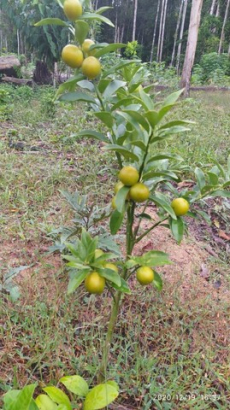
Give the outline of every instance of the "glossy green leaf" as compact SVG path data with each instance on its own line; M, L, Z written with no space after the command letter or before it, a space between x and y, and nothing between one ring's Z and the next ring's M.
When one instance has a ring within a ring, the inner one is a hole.
M219 179L218 175L212 172L207 172L207 174L209 178L210 184L215 185L217 185L219 181Z
M121 279L121 284L122 285L118 286L114 283L112 285L113 287L123 293L131 294L131 291L126 281L122 278Z
M67 395L60 389L56 387L52 386L48 386L43 389L48 395L52 401L53 399L53 401L58 404L62 404L66 406L67 410L72 410L72 407L69 399Z
M94 130L90 129L82 131L81 131L76 134L79 137L88 137L93 138L100 141L108 143L110 142L108 138L103 134Z
M165 195L159 192L157 192L149 198L151 200L158 206L162 207L172 218L172 219L176 220L177 218L172 207L171 206L170 202L166 199Z
M115 400L119 394L116 388L110 384L106 383L104 384L100 384L95 387L92 389L90 391L87 395L84 403L83 410L95 410L102 409Z
M72 375L74 376L68 376L62 377L59 381L71 392L77 395L78 396L84 397L88 394L89 388L87 383L83 377L76 375Z
M48 396L44 394L40 394L35 400L35 402L39 410L57 410L57 404L54 403Z
M212 192L207 196L211 197L217 197L230 198L230 191L222 190L223 189L218 189Z
M149 125L148 123L143 115L136 111L128 110L123 111L125 112L118 111L119 115L123 116L127 121L130 121L133 126L138 129L139 129L140 124L148 133L149 129Z
M138 161L138 156L129 150L128 148L122 147L119 145L112 144L103 148L105 149L103 150L108 150L117 152L118 153L123 156L127 159L132 159L134 161Z
M110 9L112 9L114 8L109 6L105 6L103 7L98 8L100 9L95 10L96 15L97 14L101 14Z
M114 24L107 18L99 14L95 13L88 13L86 12L82 14L81 18L85 20L94 20L102 22L108 24L109 26L114 27Z
M89 30L89 26L87 22L83 20L77 20L75 23L75 37L77 41L81 44L83 43L87 36Z
M127 60L120 62L113 67L108 70L103 72L102 75L103 77L107 77L110 74L115 73L115 72L120 70L125 67L128 66L132 65L134 62L136 65L136 60Z
M65 92L68 91L75 91L76 86L77 82L84 79L85 77L84 78L83 74L79 74L76 76L72 77L63 83L59 86L57 91L55 95L55 99L56 99Z
M156 124L157 125L159 121L159 114L158 112L154 110L151 110L147 112L146 111L145 116L149 122L152 128L155 128Z
M117 383L113 380L110 380L106 382L107 385L111 385L112 386L119 392L119 387Z
M153 178L160 177L177 181L178 180L178 176L173 172L167 171L156 171L153 169L154 170L147 171L142 177L143 181L147 181Z
M177 242L179 244L180 244L183 238L184 230L184 222L182 218L178 216L176 220L171 218L169 220L170 227L172 234L174 238Z
M157 290L160 291L162 290L163 286L163 282L159 274L155 271L154 272L154 279L152 283Z
M112 80L108 85L104 91L103 94L104 99L109 99L115 94L118 89L125 86L126 84L126 82L118 80Z
M74 270L70 272L70 276L68 286L67 293L70 294L74 292L81 284L85 279L89 273L90 272L90 268L86 269L80 270Z
M126 199L130 188L126 186L123 186L117 193L115 198L115 202L117 210L120 212L124 212Z
M81 92L72 92L64 94L60 97L61 102L62 101L73 102L77 101L81 101L89 103L96 103L95 98L85 93Z
M172 93L168 96L166 98L163 102L162 107L166 107L169 106L174 105L183 92L185 90L183 89L180 90Z
M139 93L142 100L147 110L153 110L154 108L154 103L151 97L142 89L140 89Z
M113 125L114 118L113 118L112 114L106 111L99 111L101 112L97 112L93 114L102 121L107 127L111 129Z
M158 134L159 136L163 137L168 135L172 135L182 133L189 131L190 131L190 128L178 125L170 128L164 129L159 129Z
M33 400L33 396L35 388L36 388L36 384L30 384L32 385L25 386L22 390L18 391L17 390L9 391L3 396L3 398L5 409L3 410L17 410L21 409L26 410L30 410L30 406Z
M148 159L147 164L161 160L167 159L171 159L179 161L182 161L183 159L183 158L177 155L165 154L158 154L153 156Z
M195 124L195 122L186 120L174 120L176 121L171 121L165 124L159 128L160 130L164 129L168 129L173 127L174 128L175 126L179 126L189 124Z
M106 46L97 51L96 50L95 57L97 57L98 58L102 56L111 52L113 52L121 48L127 47L126 46L126 44L120 43L111 43L113 44L109 44Z
M202 189L206 184L204 172L199 168L197 166L195 169L195 174L198 185L200 190L202 190Z
M79 87L89 90L89 91L94 92L95 90L94 84L90 81L85 79L84 80L78 81L77 84Z
M131 268L137 265L153 267L158 266L162 266L167 264L171 264L171 262L168 255L161 251L157 251L153 250L146 253L139 257L131 257L129 261L125 264L127 268Z
M115 284L119 287L121 286L121 278L119 274L115 271L111 269L107 268L99 268L98 271L99 274L103 277L109 281L114 283Z
M115 235L118 231L120 228L122 224L124 216L124 213L121 213L116 210L112 213L110 220L110 230L112 235Z
M58 18L47 18L43 19L33 25L36 27L47 25L57 25L62 26L69 27L69 24L66 22Z

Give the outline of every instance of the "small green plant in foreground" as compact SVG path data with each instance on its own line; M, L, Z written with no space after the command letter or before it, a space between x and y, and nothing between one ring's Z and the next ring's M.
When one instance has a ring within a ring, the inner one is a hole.
M164 101L156 102L151 92L153 84L143 87L144 81L148 75L139 61L123 60L107 70L101 65L100 57L126 46L123 44L94 43L84 51L82 66L78 67L71 78L59 87L56 97L65 102L85 102L103 126L103 132L92 129L83 130L76 136L95 138L101 142L104 150L114 151L117 161L117 181L114 189L115 195L110 206L103 212L94 213L93 222L90 216L86 219L83 210L86 206L84 199L78 193L65 195L77 213L75 220L75 230L63 232L61 248L69 273L68 294L75 292L79 286L84 286L89 293L98 294L108 293L111 298L111 312L101 360L98 368L97 379L99 384L87 394L84 407L89 410L97 410L94 399L86 406L87 396L102 388L103 407L108 404L109 392L112 388L112 401L118 396L118 390L114 382L107 382L109 355L119 313L125 294L131 294L130 284L131 279L137 280L140 285L152 286L160 292L163 283L157 267L171 263L167 254L153 249L139 256L135 254L135 247L147 235L159 226L169 229L176 241L180 243L187 228L186 217L206 216L204 213L195 211L194 204L208 197L230 197L230 160L226 169L217 163L206 173L200 167L190 171L194 178L193 187L178 189L178 183L182 180L184 165L181 156L172 154L170 150L166 152L161 147L166 140L175 137L189 130L190 122L182 120L166 120L167 113L175 107L182 91L178 91L166 97ZM36 25L55 24L67 27L73 35L75 46L80 49L88 35L89 29L89 21L94 20L113 25L108 19L102 16L105 7L92 13L87 10L87 2L83 2L83 9L73 25L61 20L47 18ZM72 404L67 400L56 398L65 396L53 387L48 387L44 389L49 397L43 400L53 400L57 409L71 409ZM116 240L118 232L125 238L125 251L121 252ZM109 229L106 235L93 225L108 221ZM13 393L13 391L6 394L8 402L22 396L22 392ZM149 211L149 204L154 204L157 210L154 218ZM40 408L36 398L30 410ZM143 230L142 221L148 221L148 228ZM67 61L73 66L74 54ZM5 410L13 410L17 408L10 405ZM33 396L34 387L27 386L31 391Z
M50 386L43 388L44 393L39 394L35 400L33 397L35 389L38 385L32 384L25 387L21 390L12 390L4 395L4 410L27 410L71 410L76 407L72 405L68 396L59 388L54 386ZM91 389L89 387L86 381L81 377L77 375L67 376L60 379L60 383L65 386L68 392L73 394L83 399L83 410L91 410L102 409L116 399L118 395L118 387L116 383L112 381L108 381L107 383L100 384Z

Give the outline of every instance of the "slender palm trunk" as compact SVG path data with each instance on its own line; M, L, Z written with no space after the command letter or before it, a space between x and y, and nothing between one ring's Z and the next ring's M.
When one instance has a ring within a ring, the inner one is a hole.
M152 43L151 47L150 58L150 62L154 61L153 60L153 54L155 42L156 37L156 33L158 21L159 15L160 5L160 1L162 0L158 0L157 10L155 19L154 28Z
M138 0L134 0L134 9L133 24L132 40L133 41L135 41L136 31L136 26L137 14L138 4Z
M175 57L176 46L178 35L180 25L181 21L182 12L183 6L183 1L185 0L181 0L181 2L178 16L176 29L174 37L174 41L172 54L170 66L173 66L174 61Z
M211 8L210 9L210 14L209 12L210 15L214 15L215 7L216 9L216 4L217 0L212 0Z
M177 66L176 64L177 69L177 73L179 74L180 68L180 59L181 55L182 41L184 33L185 19L187 10L188 0L184 0L184 4L183 11L181 27L180 32L179 42L177 54Z
M181 88L185 88L184 95L187 96L189 95L190 81L192 69L194 62L197 43L199 26L200 24L201 13L203 2L203 0L193 0L192 3L189 28L187 45L181 80Z
M160 54L159 59L161 63L162 60L163 49L164 37L165 29L165 25L167 10L168 0L165 0L164 8L163 19L162 30L161 41L160 50Z
M227 1L227 6L226 6L224 19L222 27L220 41L219 43L218 54L220 54L222 50L223 46L223 44L225 36L225 28L228 16L230 1L230 0Z

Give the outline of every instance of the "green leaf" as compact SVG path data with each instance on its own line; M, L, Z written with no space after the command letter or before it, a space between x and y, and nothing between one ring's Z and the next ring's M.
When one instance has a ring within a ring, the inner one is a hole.
M124 213L121 213L116 210L112 213L110 220L110 230L112 235L115 235L118 231L120 228L122 224L124 216Z
M120 213L124 212L125 207L125 203L127 196L128 193L130 188L125 186L123 186L117 193L115 198L115 202L117 209Z
M166 98L163 102L162 107L167 107L175 104L175 103L181 95L183 93L184 89L182 89L180 90L175 92L166 97Z
M86 12L82 14L81 18L85 20L94 20L102 22L107 24L112 27L114 27L114 24L107 18L96 13L88 13Z
M107 77L110 74L114 73L119 70L123 68L124 67L131 65L136 64L136 60L127 60L120 62L113 67L108 70L103 72L102 75L103 77Z
M128 121L133 125L133 127L139 130L140 124L148 133L149 131L149 125L143 115L136 111L128 110L124 110L126 111L118 111L118 114L125 118Z
M84 74L79 74L76 76L72 77L62 84L59 87L55 95L55 99L56 99L62 94L67 91L74 91L76 87L77 82L84 79L85 77L82 75Z
M89 26L87 22L83 20L77 20L75 23L75 37L77 41L81 44L83 43L87 36L89 30Z
M114 283L119 287L121 286L121 278L119 274L115 271L111 269L107 268L101 268L97 269L99 274L106 279Z
M126 47L126 44L120 43L111 43L113 44L109 44L106 46L97 51L96 50L95 57L97 57L98 58L108 53L116 51L118 49Z
M207 174L209 178L210 183L213 185L217 185L219 181L219 179L218 175L210 171L211 172L207 172Z
M100 9L95 10L95 13L100 14L101 14L110 9L112 9L114 8L109 6L105 6L103 7L98 8Z
M128 148L122 147L120 145L112 144L103 148L105 149L103 150L108 150L117 152L118 153L123 156L127 159L132 159L134 161L138 161L138 156L129 150Z
M8 391L3 397L4 404L5 406L5 410L17 410L21 409L26 410L30 410L30 406L32 402L33 398L33 394L35 389L37 385L36 384L32 384L27 386L26 386L21 390L20 391L14 390Z
M202 190L202 188L206 185L205 176L203 172L200 168L196 167L195 170L195 174L198 185L200 190Z
M175 134L182 133L189 131L191 129L183 126L178 126L180 125L176 126L166 129L159 130L158 135L161 137L168 136L166 135L171 135Z
M223 189L219 189L217 190L216 190L208 194L208 197L217 197L230 198L230 191L222 190Z
M173 127L174 128L175 126L179 126L189 124L195 124L195 122L187 120L174 120L176 121L171 121L165 124L159 128L160 130L164 129L168 129Z
M111 380L109 381L107 381L106 384L109 385L113 386L119 393L119 387L117 383L115 381Z
M162 193L158 192L157 192L149 198L151 200L157 205L163 208L172 218L172 219L176 220L177 218L174 212L173 208L172 208L170 203Z
M79 137L85 137L94 138L98 140L103 142L110 143L109 139L103 134L94 130L90 129L82 131L81 131L76 134Z
M171 260L170 262L169 257L165 252L152 250L139 257L131 257L131 258L126 264L126 268L131 268L137 265L153 267L158 266L162 266L167 264L171 264Z
M43 19L33 25L36 27L47 25L57 25L62 26L69 27L69 24L66 22L58 18L47 18Z
M98 118L110 129L112 128L114 119L111 113L110 113L106 111L99 111L101 112L97 112L93 114Z
M149 95L148 95L142 88L139 92L141 98L146 108L146 109L151 110L155 109L154 108L154 103Z
M145 112L145 116L149 122L152 128L155 128L156 124L157 125L159 121L159 113L157 111L151 110L146 113Z
M104 91L103 94L104 100L109 99L115 94L118 89L125 86L126 84L126 82L118 80L112 80L108 85Z
M94 84L88 80L84 80L86 79L79 81L78 80L77 85L80 87L88 90L92 92L96 91L95 90Z
M122 285L118 286L114 283L112 285L113 287L123 293L131 294L131 291L126 281L121 277L121 284Z
M70 277L68 285L67 293L70 294L74 292L81 284L85 279L91 270L89 267L88 269L78 270L71 270L70 273Z
M57 406L48 396L44 394L40 394L35 400L35 402L39 410L57 410Z
M101 409L107 406L116 399L119 393L118 392L116 388L110 384L106 383L104 384L100 384L90 390L86 397L83 408L85 410L96 410Z
M180 244L183 238L184 230L184 222L182 218L178 216L176 220L171 218L169 220L170 227L172 234L174 238L177 242L179 244Z
M68 376L62 377L59 381L63 384L64 384L67 389L71 392L79 396L84 397L88 394L89 388L87 383L83 377L76 375L72 375L74 376Z
M153 169L154 170L147 171L142 177L143 181L147 181L153 178L160 177L165 177L167 181L167 179L169 179L178 181L178 177L174 172L166 171L156 171Z
M154 279L152 283L157 290L160 291L162 290L163 286L163 282L159 274L154 270Z
M95 98L87 94L80 92L72 92L64 94L60 97L61 102L62 101L66 101L70 102L81 101L89 103L93 103L94 104L96 103Z
M182 161L183 159L183 158L177 155L165 154L158 154L153 156L148 159L147 164L157 161L167 159L174 159L172 160Z
M67 410L72 410L72 407L70 401L68 397L62 390L58 388L53 386L48 386L50 387L45 387L43 390L47 393L51 400L58 404L62 404L65 405Z

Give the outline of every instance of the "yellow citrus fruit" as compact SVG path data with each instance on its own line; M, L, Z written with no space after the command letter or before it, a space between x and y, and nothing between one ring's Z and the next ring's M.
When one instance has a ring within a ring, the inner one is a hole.
M95 50L89 50L90 47L95 44L93 40L89 39L85 39L83 43L82 44L82 49L85 54L92 55L95 53Z
M82 67L82 73L87 77L90 79L93 79L97 77L101 72L101 65L98 59L92 56L88 56L83 62Z
M136 273L136 277L138 281L141 285L147 285L151 283L154 279L154 272L150 267L146 266L141 266L141 267L137 269Z
M112 199L112 200L111 204L113 209L116 209L116 205L115 200L116 202L116 197L115 195Z
M82 11L82 6L79 0L65 0L63 8L64 12L66 16L70 21L74 21L79 17L82 15L83 9Z
M113 271L118 272L118 269L116 265L112 263L109 262L104 265L105 268L113 270Z
M82 66L83 60L84 59L82 51L76 46L72 44L69 44L64 47L62 51L62 59L66 64L72 68L78 68Z
M125 185L120 181L118 181L115 185L114 190L115 194L119 193L117 192Z
M103 255L104 253L101 249L97 248L95 251L95 255L94 253L95 257L95 259L96 259Z
M176 216L180 216L184 215L188 212L190 205L189 207L189 203L186 199L182 198L175 198L171 203L171 207L172 207L176 215Z
M86 278L85 281L85 289L90 293L96 294L100 294L103 292L105 285L105 278L99 275L100 274L96 271L92 271Z
M118 175L118 179L125 185L127 186L131 186L137 183L139 179L139 174L137 170L137 169L132 166L124 166L120 171Z
M130 188L129 194L131 199L136 202L140 202L139 203L146 201L149 198L150 192L148 188L145 184L141 183L138 182Z

